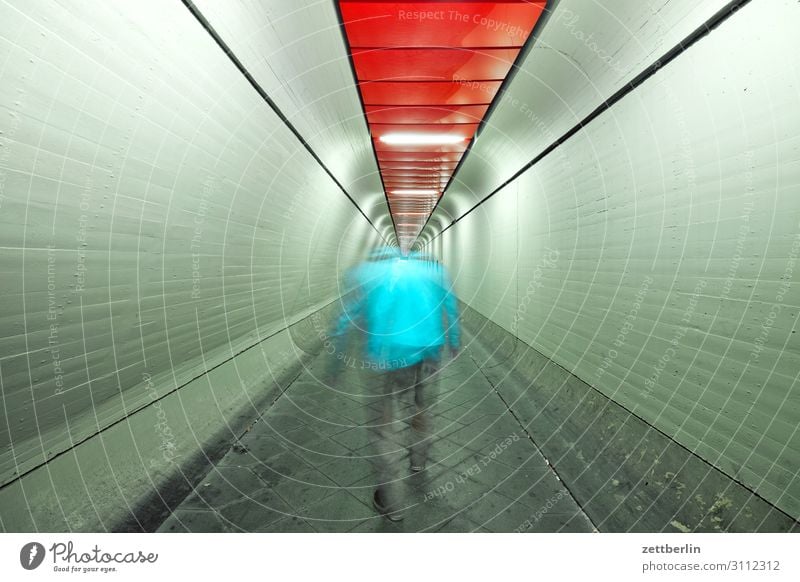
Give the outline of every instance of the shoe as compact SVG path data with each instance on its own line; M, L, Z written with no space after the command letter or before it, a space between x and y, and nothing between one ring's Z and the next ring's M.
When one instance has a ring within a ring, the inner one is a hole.
M390 511L388 507L384 504L380 489L376 489L373 496L373 505L379 513L391 521L397 522L402 520L404 516L401 511Z

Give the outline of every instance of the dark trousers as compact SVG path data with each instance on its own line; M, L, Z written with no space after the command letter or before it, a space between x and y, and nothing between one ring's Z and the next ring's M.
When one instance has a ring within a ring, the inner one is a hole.
M435 398L439 366L439 358L430 358L412 366L384 372L380 401L381 417L370 425L373 448L372 458L378 478L378 486L382 491L383 497L392 508L397 508L400 502L402 481L409 473L411 467L424 468L432 440L431 414L429 409Z

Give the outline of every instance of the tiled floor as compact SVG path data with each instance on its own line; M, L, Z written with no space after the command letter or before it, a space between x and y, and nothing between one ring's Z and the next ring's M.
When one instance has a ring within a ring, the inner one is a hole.
M401 479L405 497L403 522L391 522L376 513L371 502L376 480L370 458L370 434L364 425L379 418L378 406L370 390L374 372L349 369L341 377L336 391L315 378L324 372L324 355L316 359L245 434L160 527L158 531L230 532L395 532L450 531L529 532L592 531L592 525L475 364L467 351L443 366L432 409L435 437L426 471Z

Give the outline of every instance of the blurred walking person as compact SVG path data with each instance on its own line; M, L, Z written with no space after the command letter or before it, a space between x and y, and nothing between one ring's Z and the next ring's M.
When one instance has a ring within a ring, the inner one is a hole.
M379 512L395 522L403 518L399 482L402 476L405 445L409 450L409 470L416 473L425 469L432 437L430 407L435 396L436 382L445 346L449 346L450 352L454 358L460 348L460 333L456 300L448 274L442 266L415 252L402 258L396 249L382 247L372 251L368 260L350 271L345 279L353 289L346 298L343 311L332 333L341 348L349 331L360 330L366 336L363 367L376 374L371 386L380 403L381 417L379 422L370 426L378 484L373 496L373 504Z

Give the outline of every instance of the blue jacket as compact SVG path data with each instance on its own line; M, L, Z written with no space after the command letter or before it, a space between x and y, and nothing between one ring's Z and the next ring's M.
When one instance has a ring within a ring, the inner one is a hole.
M454 349L460 346L460 334L456 301L447 272L440 265L424 261L413 255L407 259L395 258L364 262L351 270L346 277L346 284L354 289L346 297L343 312L332 335L341 336L351 328L361 329L367 334L366 349L370 367L381 369L394 369L413 365L426 358L437 358L447 340Z

